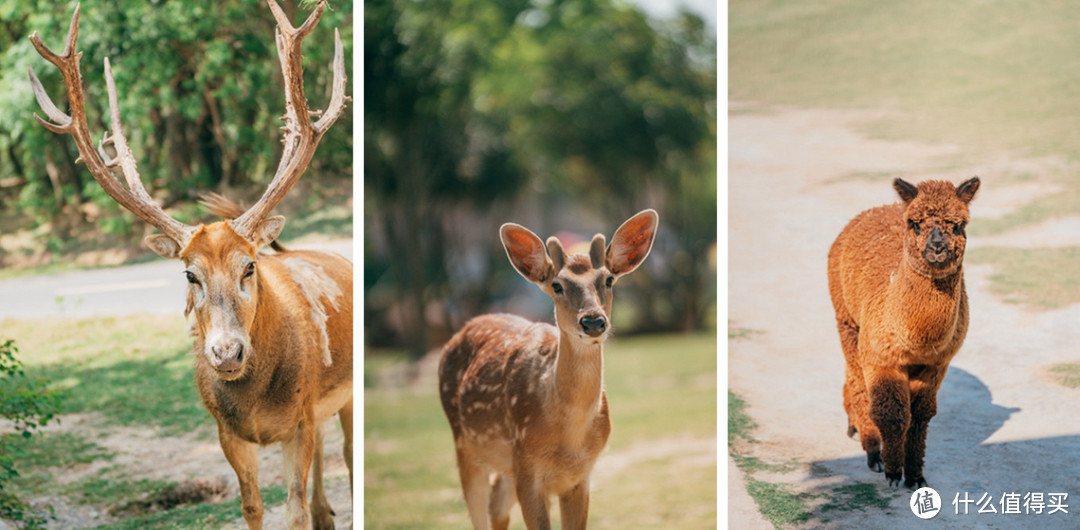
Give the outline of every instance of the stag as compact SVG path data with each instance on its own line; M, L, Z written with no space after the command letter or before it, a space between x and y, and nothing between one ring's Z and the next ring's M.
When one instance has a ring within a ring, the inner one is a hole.
M532 322L513 315L497 314L474 317L444 347L439 368L440 398L454 438L459 476L473 528L506 530L512 505L518 501L528 530L550 529L548 498L558 496L562 529L585 529L589 502L589 474L612 429L603 383L603 343L609 334L614 282L637 268L650 252L659 220L654 210L644 210L620 225L607 249L603 234L594 235L588 253L566 253L557 237L548 238L546 246L532 231L510 222L500 228L501 241L513 268L554 300L556 326Z
M275 241L284 226L285 217L269 215L306 169L321 138L341 114L347 101L342 44L336 30L331 99L324 113L309 111L303 87L301 45L321 17L326 3L320 2L301 27L294 27L275 0L266 0L277 24L276 41L285 88L284 147L275 175L259 201L232 219L193 227L172 218L159 207L145 190L121 127L117 93L108 58L103 61L112 127L95 149L89 132L76 44L80 7L74 9L63 52L57 54L44 45L35 31L29 38L38 53L62 72L71 114L64 114L50 99L31 67L29 74L36 99L49 120L34 116L48 130L73 137L82 161L105 191L122 206L162 232L145 238L145 244L162 257L181 260L189 284L185 316L193 314L195 378L203 403L217 422L220 446L239 479L243 516L249 528L262 528L263 505L257 481L258 446L282 443L288 492L286 515L288 528L333 528L332 512L323 491L322 423L337 412L344 434L344 456L352 483L352 264L337 254L299 250L265 253L260 250ZM314 477L309 511L306 492L309 470ZM113 170L123 175L125 187Z

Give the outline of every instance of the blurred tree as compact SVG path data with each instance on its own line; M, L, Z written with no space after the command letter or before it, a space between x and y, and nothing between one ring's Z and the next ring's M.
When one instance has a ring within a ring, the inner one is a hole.
M117 85L124 128L147 187L168 207L203 190L229 187L247 190L245 199L260 192L275 169L280 150L280 114L284 111L280 72L273 35L275 25L264 0L113 1L89 0L82 3L79 40L90 130L96 136L104 133L108 110L103 73L103 58L110 58ZM0 208L52 221L62 237L89 219L104 224L107 231L125 232L136 220L106 196L81 164L75 165L77 153L70 138L50 133L33 120L33 112L40 114L27 79L27 66L31 65L60 107L67 98L58 70L37 55L26 36L36 29L49 47L60 51L75 3L58 4L43 0L0 0L0 143ZM351 2L332 2L315 32L305 41L306 89L318 106L330 89L333 27L339 29L347 57L351 52ZM351 115L348 111L324 139L308 173L340 181L351 178ZM287 0L281 4L295 21L301 21L312 9Z
M606 0L440 0L420 3L401 0L369 0L365 7L365 212L371 238L365 246L365 321L371 342L382 344L405 341L416 356L429 348L428 326L432 305L459 303L440 299L452 291L455 297L490 302L492 279L484 275L471 291L448 283L447 262L463 249L447 247L461 240L451 232L462 231L460 208L507 212L523 195L541 196L540 202L571 200L607 219L624 219L644 207L658 208L673 237L671 269L640 287L639 329L700 329L712 299L707 255L715 241L715 91L715 47L699 17L686 14L670 22L652 22L636 9ZM496 240L489 255L501 259ZM662 298L668 305L649 302Z

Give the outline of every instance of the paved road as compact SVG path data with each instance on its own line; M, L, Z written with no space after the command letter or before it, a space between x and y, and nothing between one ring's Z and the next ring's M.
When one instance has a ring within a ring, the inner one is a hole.
M125 266L29 277L0 281L0 320L51 317L71 318L142 313L179 315L183 310L187 283L182 274L183 265L177 260L158 259L148 263ZM289 248L326 250L339 253L352 261L352 240L338 240L324 243L298 244Z

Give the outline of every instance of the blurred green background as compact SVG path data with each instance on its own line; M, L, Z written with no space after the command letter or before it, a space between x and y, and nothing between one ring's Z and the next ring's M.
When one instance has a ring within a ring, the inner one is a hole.
M440 0L428 2L373 0L365 3L364 168L365 341L368 346L406 348L415 359L441 344L470 317L494 310L508 310L534 318L548 318L551 307L510 268L497 236L500 224L513 220L544 237L565 231L568 245L603 231L608 237L623 220L648 206L659 211L661 230L647 265L620 283L615 320L619 332L696 331L715 327L716 157L716 81L715 30L688 11L667 20L649 19L636 7L610 0Z
M594 472L590 525L599 528L716 528L716 137L716 29L689 11L661 19L648 17L638 7L614 0L367 0L364 12L364 123L365 525L369 528L466 528L469 521L454 462L452 437L436 393L435 369L441 345L471 317L498 310L552 323L553 301L513 271L498 238L501 223L519 222L544 238L555 234L575 252L598 231L609 237L622 221L646 207L658 210L661 225L651 255L639 269L619 281L612 312L616 336L605 346L605 382L615 430ZM511 511L512 528L524 528L518 507Z
M108 109L102 61L109 57L119 93L122 122L146 188L174 217L189 223L213 220L194 202L201 193L214 190L250 205L263 191L274 173L281 150L280 116L284 113L283 87L274 39L274 21L264 0L117 1L87 0L82 2L78 49L83 52L81 66L90 132L97 142L107 129ZM0 0L0 267L35 267L72 258L75 252L113 248L141 249L140 239L149 228L106 195L83 165L74 163L78 154L70 135L56 135L35 122L33 113L41 114L30 87L26 67L32 66L57 106L66 111L66 96L59 70L38 55L27 38L35 29L49 48L61 52L75 2ZM286 240L300 232L327 229L342 237L351 234L352 146L352 105L323 139L307 173L278 209L290 218ZM311 108L323 108L329 99L334 27L340 31L349 72L352 54L352 2L331 2L319 25L305 41L305 87ZM290 1L280 3L297 25L314 7ZM333 219L311 229L304 227L314 211L331 210Z

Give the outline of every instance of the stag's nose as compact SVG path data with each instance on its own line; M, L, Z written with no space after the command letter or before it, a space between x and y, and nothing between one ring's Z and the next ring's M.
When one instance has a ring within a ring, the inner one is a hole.
M599 336L605 332L607 328L606 318L598 315L584 316L580 319L579 324L584 332L591 337L595 337Z
M239 341L236 341L225 344L219 344L212 346L211 350L213 354L215 368L221 371L228 372L233 372L238 370L242 367L243 353L243 345Z
M935 227L932 232L927 242L926 247L927 251L939 254L947 250L947 245L943 236L943 233L939 227Z

